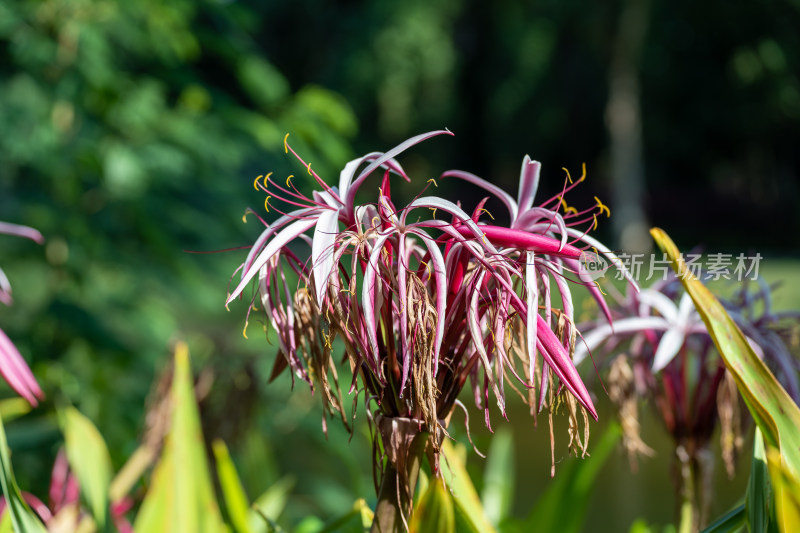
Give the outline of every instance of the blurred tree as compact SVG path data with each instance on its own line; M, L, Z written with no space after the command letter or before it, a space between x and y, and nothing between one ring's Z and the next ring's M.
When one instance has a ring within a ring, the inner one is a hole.
M237 317L224 317L225 280L240 257L191 256L181 250L212 250L250 240L256 228L241 225L240 216L249 202L263 212L263 196L253 192L251 182L257 173L298 171L284 160L282 137L291 130L293 143L323 175L333 176L351 154L349 140L357 131L352 109L337 93L307 83L295 89L261 51L247 24L255 16L253 8L243 3L88 0L34 0L0 3L0 135L0 211L5 219L36 226L46 237L45 254L13 243L7 270L20 289L17 310L2 316L52 399L76 403L104 431L117 458L129 453L142 426L144 399L170 341L179 336L188 338L199 357L231 352L248 353L247 347L231 348L241 324ZM38 418L11 429L9 435L40 454L53 436L53 422ZM247 366L228 358L226 375L248 373ZM39 479L47 462L30 457L31 475ZM237 387L243 380L232 380L221 387ZM229 419L237 416L235 408L226 413Z

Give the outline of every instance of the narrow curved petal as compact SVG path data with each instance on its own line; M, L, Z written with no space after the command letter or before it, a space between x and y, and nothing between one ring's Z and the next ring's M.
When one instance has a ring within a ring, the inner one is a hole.
M408 139L402 143L384 153L384 154L377 158L363 171L359 175L352 183L347 192L345 200L347 211L351 211L357 190L366 178L376 169L385 163L409 148L423 141L432 137L445 134L453 136L452 132L445 130L438 130L421 134Z
M474 288L467 311L467 321L473 344L478 353L484 367L485 375L496 396L497 404L505 417L505 400L499 390L495 379L492 372L492 368L484 345L483 336L478 317L478 298L480 294L479 289L483 282L485 276L485 272L481 272L475 281Z
M574 364L566 350L560 341L539 315L537 313L538 327L538 347L544 358L564 385L589 412L596 421L598 416L588 392Z
M685 340L685 334L683 330L678 328L673 328L666 331L660 340L654 358L652 368L653 372L658 372L668 365L679 351Z
M247 271L243 275L240 283L226 301L226 305L228 304L241 294L247 284L258 272L263 265L276 253L289 242L315 225L317 221L315 218L308 220L299 220L287 226L273 237Z
M466 181L475 185L491 193L504 203L508 209L511 220L516 220L518 213L518 206L512 197L503 190L482 178L465 171L451 170L443 173L440 178L452 177Z
M378 349L375 316L375 304L376 298L375 294L376 284L377 264L379 257L384 245L391 234L386 234L379 237L375 242L365 269L362 291L362 306L364 311L363 316L369 342L372 353L373 360L377 361Z
M286 215L280 217L275 221L263 230L255 242L247 256L243 265L242 272L242 278L244 278L245 274L250 271L251 267L257 256L261 251L268 240L281 228L287 225L292 221L317 211L317 208L305 208L290 212Z
M543 233L552 231L552 226L555 226L560 236L561 244L562 249L567 243L568 235L566 223L563 218L559 213L540 207L532 207L522 214L512 226L515 229L525 230L531 232ZM547 223L542 222L541 219L547 220Z
M523 160L520 176L518 199L519 213L525 213L531 207L538 189L541 164L537 161L532 161L530 157L526 155Z
M326 210L320 216L316 224L312 245L312 261L314 281L316 292L316 298L319 308L323 309L323 300L327 290L328 282L334 263L333 259L335 242L338 234L338 211Z
M6 234L30 239L40 244L44 242L44 238L40 232L33 228L26 226L10 223L0 221L0 234Z
M566 243L562 248L560 241L549 237L520 230L490 225L480 225L479 227L485 234L488 240L496 246L532 251L552 255L558 255L578 259L583 251ZM473 233L466 228L460 226L455 229L465 235Z
M434 378L438 372L438 365L442 340L443 340L446 314L448 289L447 285L445 261L439 248L431 237L418 230L412 230L413 233L421 238L431 255L432 269L436 287L436 309L438 319L436 325L434 351Z
M30 369L15 346L2 330L0 330L0 373L6 381L11 387L15 391L33 406L38 405L37 396L40 400L45 397Z
M526 256L525 283L527 312L526 323L526 331L527 351L529 362L528 383L533 385L534 381L534 362L536 355L536 340L538 336L537 330L538 326L538 303L539 295L535 262L535 252L529 251Z
M642 303L647 307L655 309L664 319L673 324L677 324L679 319L679 310L672 300L662 293L651 289L644 289L636 296L640 304L640 313L647 314L647 309L643 309Z
M582 342L577 342L574 357L574 361L576 365L580 364L586 357L590 351L591 352L610 336L629 333L633 333L645 330L655 330L662 331L671 328L670 324L662 318L653 316L654 317L641 317L618 320L615 322L612 329L611 324L603 324L592 330L582 336Z

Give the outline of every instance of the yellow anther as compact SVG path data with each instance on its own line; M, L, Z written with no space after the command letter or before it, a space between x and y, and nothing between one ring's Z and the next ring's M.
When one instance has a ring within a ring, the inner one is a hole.
M290 181L294 176L293 175L289 175L286 180L287 187L289 187L291 186Z
M495 220L491 213L486 209L485 208L481 208L480 211L484 212L493 220Z
M593 225L592 230L596 230L598 226L598 223L596 214L593 214Z
M606 296L606 293L603 291L601 286L598 281L594 281L594 283L598 289L601 293L602 295Z
M422 261L424 262L421 262L420 266L424 265L428 274L429 277L431 277L431 268L428 262Z
M307 170L309 175L312 175L311 167L311 163L309 162L307 165Z
M268 202L271 197L271 196L268 195L265 199L264 204L266 212L269 212Z
M374 216L371 220L372 227L373 229L377 229L379 222L380 224L380 219L378 216ZM377 224L376 222L377 219Z
M562 171L563 170L566 172L569 183L572 184L573 182L570 173L568 169L564 167L562 167Z
M585 180L586 176L586 164L584 161L582 164L582 175L578 182L581 182Z
M245 339L249 339L248 338L246 334L246 330L248 325L248 321L247 323L246 321L243 330L243 335Z
M610 210L607 206L602 203L600 199L596 196L594 197L597 203L597 207L599 207L600 211L600 213L606 212L607 216L610 217Z
M430 183L432 182L434 185L435 186L438 188L438 185L435 179L431 178L432 179L428 179L427 182Z
M568 206L566 202L562 196L560 199L561 204L564 208L565 214L574 213L572 214L577 214L578 212L576 208Z
M258 190L258 185L259 181L263 176L264 175L260 175L256 177L253 184L255 190Z
M287 141L289 136L289 133L287 133L284 138L284 143L285 153L289 154L288 153L288 145Z
M435 219L437 208L428 208L432 211L432 215L433 219Z

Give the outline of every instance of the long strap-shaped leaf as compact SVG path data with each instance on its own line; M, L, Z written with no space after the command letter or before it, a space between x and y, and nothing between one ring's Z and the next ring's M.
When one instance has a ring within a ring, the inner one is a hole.
M206 455L195 396L187 346L180 342L175 348L175 367L171 394L172 410L171 425L160 460L154 471L151 485L137 516L134 526L135 533L221 533L226 531L215 496L206 459Z
M0 484L8 506L7 509L10 515L14 531L28 533L46 533L46 528L24 501L15 480L10 460L10 454L2 421L0 421Z
M780 454L780 466L783 474L792 481L794 486L800 486L800 410L763 362L755 353L741 332L720 303L711 293L688 269L676 246L663 230L653 227L651 234L660 248L669 258L675 271L692 299L728 369L735 379L738 389L763 435L767 446L775 448Z

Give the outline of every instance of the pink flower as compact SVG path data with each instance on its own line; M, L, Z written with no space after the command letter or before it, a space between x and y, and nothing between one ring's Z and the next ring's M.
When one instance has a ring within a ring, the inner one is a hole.
M464 171L447 171L440 178L462 179L485 189L503 201L512 220L508 228L484 223L483 201L470 215L454 202L435 196L420 196L399 209L391 196L389 175L410 179L394 157L427 138L451 133L445 130L419 135L384 153L372 153L348 163L340 174L339 188L329 186L300 159L322 188L309 197L300 193L287 179L286 186L268 176L255 184L275 199L295 207L265 229L241 266L241 280L228 298L229 304L256 278L261 304L278 336L280 354L275 373L289 365L298 378L321 385L329 412L341 412L343 401L327 376L337 377L330 355L334 336L341 339L353 373L350 391L356 390L359 374L369 399L375 399L382 416L413 418L433 429L451 413L467 380L471 381L477 404L484 409L489 425L489 389L505 417L504 381L509 377L529 393L523 395L541 409L550 395L565 388L592 417L598 418L590 396L572 361L576 337L570 281L586 286L610 317L599 290L579 273L578 262L584 247L591 246L619 266L617 256L586 233L596 225L596 215L608 209L600 203L584 211L567 208L563 196L578 183L565 186L561 193L538 206L532 206L539 179L540 164L524 157L517 200L492 184ZM377 196L370 203L356 204L355 196L362 184L380 169L383 175ZM559 293L563 307L551 308L550 290ZM308 246L310 253L300 254L295 244ZM532 392L538 387L538 403ZM297 286L288 280L299 277Z

